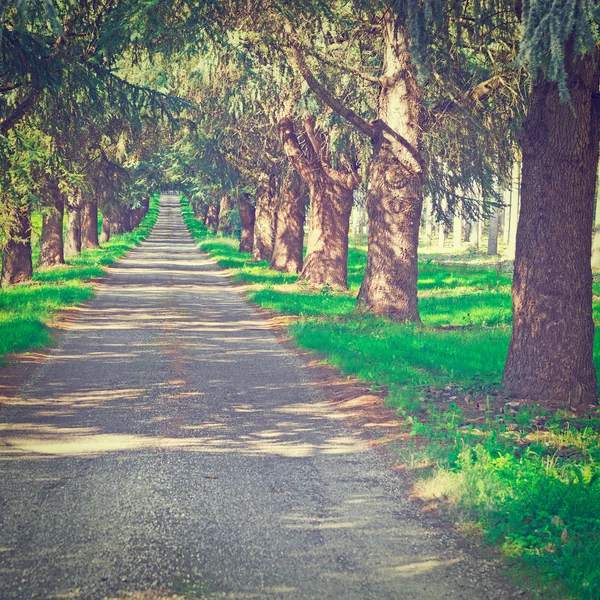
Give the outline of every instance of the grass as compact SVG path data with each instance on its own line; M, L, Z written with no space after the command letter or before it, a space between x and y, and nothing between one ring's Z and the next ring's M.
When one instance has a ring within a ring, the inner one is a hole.
M459 260L445 255L431 255L419 264L419 303L423 326L407 325L353 314L355 299L366 262L366 250L361 244L351 248L349 258L349 291L345 294L328 289L314 290L297 283L297 276L270 271L266 263L252 263L250 255L237 253L238 241L210 235L182 199L183 218L202 249L210 253L238 281L247 285L249 300L263 307L294 317L289 330L300 345L322 355L343 373L356 376L377 388L387 387L389 404L398 410L407 438L397 446L398 458L415 477L415 494L452 512L462 527L501 549L533 596L551 598L600 598L600 415L596 413L580 420L565 414L551 414L538 407L509 401L502 395L501 376L511 332L511 275L503 264L493 264L476 253L462 254ZM600 324L600 281L594 281L594 319ZM596 367L600 373L600 338L596 336L594 354Z
M52 341L50 325L58 310L71 307L87 300L93 296L93 288L91 280L106 275L106 267L124 256L127 251L142 241L152 229L158 215L158 194L152 198L150 209L140 226L132 232L113 236L102 248L86 250L76 257L68 260L66 265L43 270L35 269L32 281L27 283L0 290L0 365L6 360L6 355L14 352L27 351L48 346ZM34 258L39 253L38 249L34 246ZM38 224L34 219L33 227L35 231Z

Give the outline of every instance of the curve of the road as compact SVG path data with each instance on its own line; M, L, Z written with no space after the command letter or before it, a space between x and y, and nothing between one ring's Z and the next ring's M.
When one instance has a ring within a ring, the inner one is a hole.
M140 591L140 598L168 597L176 593L188 598L375 599L473 599L513 597L494 566L471 560L451 533L428 525L409 502L402 480L387 469L383 456L371 450L358 433L346 427L321 390L312 383L302 359L286 349L216 265L196 249L183 224L176 197L162 196L160 217L149 239L116 265L92 302L85 306L50 357L38 368L19 396L0 408L0 599L62 598L103 599Z

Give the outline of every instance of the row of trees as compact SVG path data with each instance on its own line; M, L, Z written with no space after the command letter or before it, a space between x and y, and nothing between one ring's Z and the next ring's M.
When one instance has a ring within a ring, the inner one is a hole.
M94 115L84 133L53 117L54 128L80 150L109 134L115 153L126 142L125 162L142 153L151 167L185 192L210 225L228 229L231 213L239 214L243 249L282 270L300 272L300 278L313 285L346 286L349 219L354 197L365 196L368 219L368 263L356 310L401 321L419 321L417 289L417 247L424 198L428 198L437 221L449 223L457 212L471 219L492 213L511 184L511 170L518 154L522 159L521 214L516 241L514 289L514 327L504 377L506 391L551 405L566 404L581 411L597 400L597 382L592 360L593 331L590 256L599 134L599 9L595 0L380 0L305 0L290 4L262 0L201 3L185 0L151 3L111 0L110 4L90 2L58 12L61 35L46 42L49 65L58 57L59 80L31 74L42 70L37 61L20 80L17 65L3 81L2 91L12 111L1 124L4 141L31 124L41 105L55 98L71 110L89 97L84 116ZM106 88L77 83L72 95L66 82L88 80L67 76L70 67L114 87L98 112L89 112ZM3 57L13 51L8 45L20 27L4 24ZM67 171L91 185L82 159ZM309 205L306 257L301 261L306 199ZM48 13L37 26L58 20ZM8 9L5 19L20 12Z
M2 250L1 286L24 282L32 278L31 214L35 209L43 214L38 267L54 267L87 248L97 247L113 234L129 231L140 222L148 207L149 195L161 184L161 173L154 161L157 147L154 136L162 136L163 121L174 100L156 91L133 85L114 71L126 52L130 52L124 32L116 25L127 4L115 2L52 3L31 1L2 4L0 98L0 246ZM98 209L102 212L102 233L98 231Z

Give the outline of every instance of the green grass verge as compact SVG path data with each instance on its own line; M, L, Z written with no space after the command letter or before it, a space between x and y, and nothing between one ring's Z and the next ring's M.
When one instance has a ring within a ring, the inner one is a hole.
M139 227L129 233L114 236L99 249L84 250L80 255L67 261L67 265L43 270L34 269L33 280L27 283L0 290L0 365L4 362L6 355L15 352L31 350L49 345L52 339L49 324L58 310L74 306L89 299L93 294L93 287L89 280L106 275L106 267L124 256L127 251L142 241L150 233L158 215L159 197L157 193L151 200L150 209ZM34 256L38 254L35 248Z
M366 261L365 247L356 246L349 251L349 293L309 289L295 283L298 277L269 270L266 263L252 263L250 255L237 253L238 241L209 234L182 198L183 218L199 246L232 272L233 279L248 285L248 298L262 307L297 317L289 329L300 345L326 356L329 363L370 383L373 387L388 386L388 401L401 414L409 441L398 445L399 459L420 479L415 487L424 499L443 504L469 529L502 549L503 553L518 566L514 572L526 575L534 596L550 598L600 598L600 419L597 413L579 421L561 414L549 414L536 407L511 406L502 395L500 383L511 330L511 275L500 265L480 265L482 258L472 254L474 264L438 264L423 260L419 266L419 302L423 326L406 325L352 314ZM600 373L600 339L596 335L594 359ZM600 302L594 301L594 319L600 323ZM594 297L600 296L600 282L594 282Z

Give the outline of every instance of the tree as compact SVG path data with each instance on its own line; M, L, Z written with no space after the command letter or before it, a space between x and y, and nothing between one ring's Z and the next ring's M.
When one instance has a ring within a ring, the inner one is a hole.
M593 361L592 275L590 263L596 177L600 136L600 68L599 35L600 9L596 3L576 0L551 3L539 0L525 5L522 16L524 37L521 43L521 57L534 73L534 83L529 99L521 140L523 159L522 169L521 210L516 242L515 271L513 285L513 331L502 381L508 393L541 401L546 405L563 406L582 412L597 402L597 379Z
M481 188L487 196L495 197L492 177L507 164L506 128L494 114L505 116L501 105L485 108L502 77L490 67L474 69L469 62L471 52L439 52L426 61L429 71L426 87L420 80L413 54L418 44L419 27L413 27L412 14L418 3L383 2L359 7L365 33L348 36L344 29L326 36L334 38L326 51L321 51L306 39L319 40L319 36L304 34L290 23L287 29L290 62L320 99L370 139L372 147L367 205L369 232L367 268L358 299L358 309L402 321L420 321L417 300L417 246L424 190L434 199L438 216L445 198L449 210L455 211L460 201L464 203L466 214L477 202L474 191ZM342 69L378 86L375 119L370 121L361 114L369 111L353 109L333 94L313 73L307 58L321 65L331 65L332 47L343 47L344 53L370 65L364 70L340 60ZM462 197L455 191L459 188L469 195ZM373 74L373 65L381 67ZM451 35L447 28L444 36Z
M304 227L306 208L306 191L301 178L295 169L289 169L282 182L275 228L276 233L273 254L270 267L272 269L290 273L301 273L303 264Z
M315 285L328 285L341 288L347 288L348 233L354 191L361 181L360 175L353 166L333 168L321 138L315 129L315 118L309 115L304 121L306 136L307 157L300 147L291 119L285 118L281 120L279 126L280 136L284 150L296 171L303 177L309 189L310 197L309 227L306 258L299 278Z

